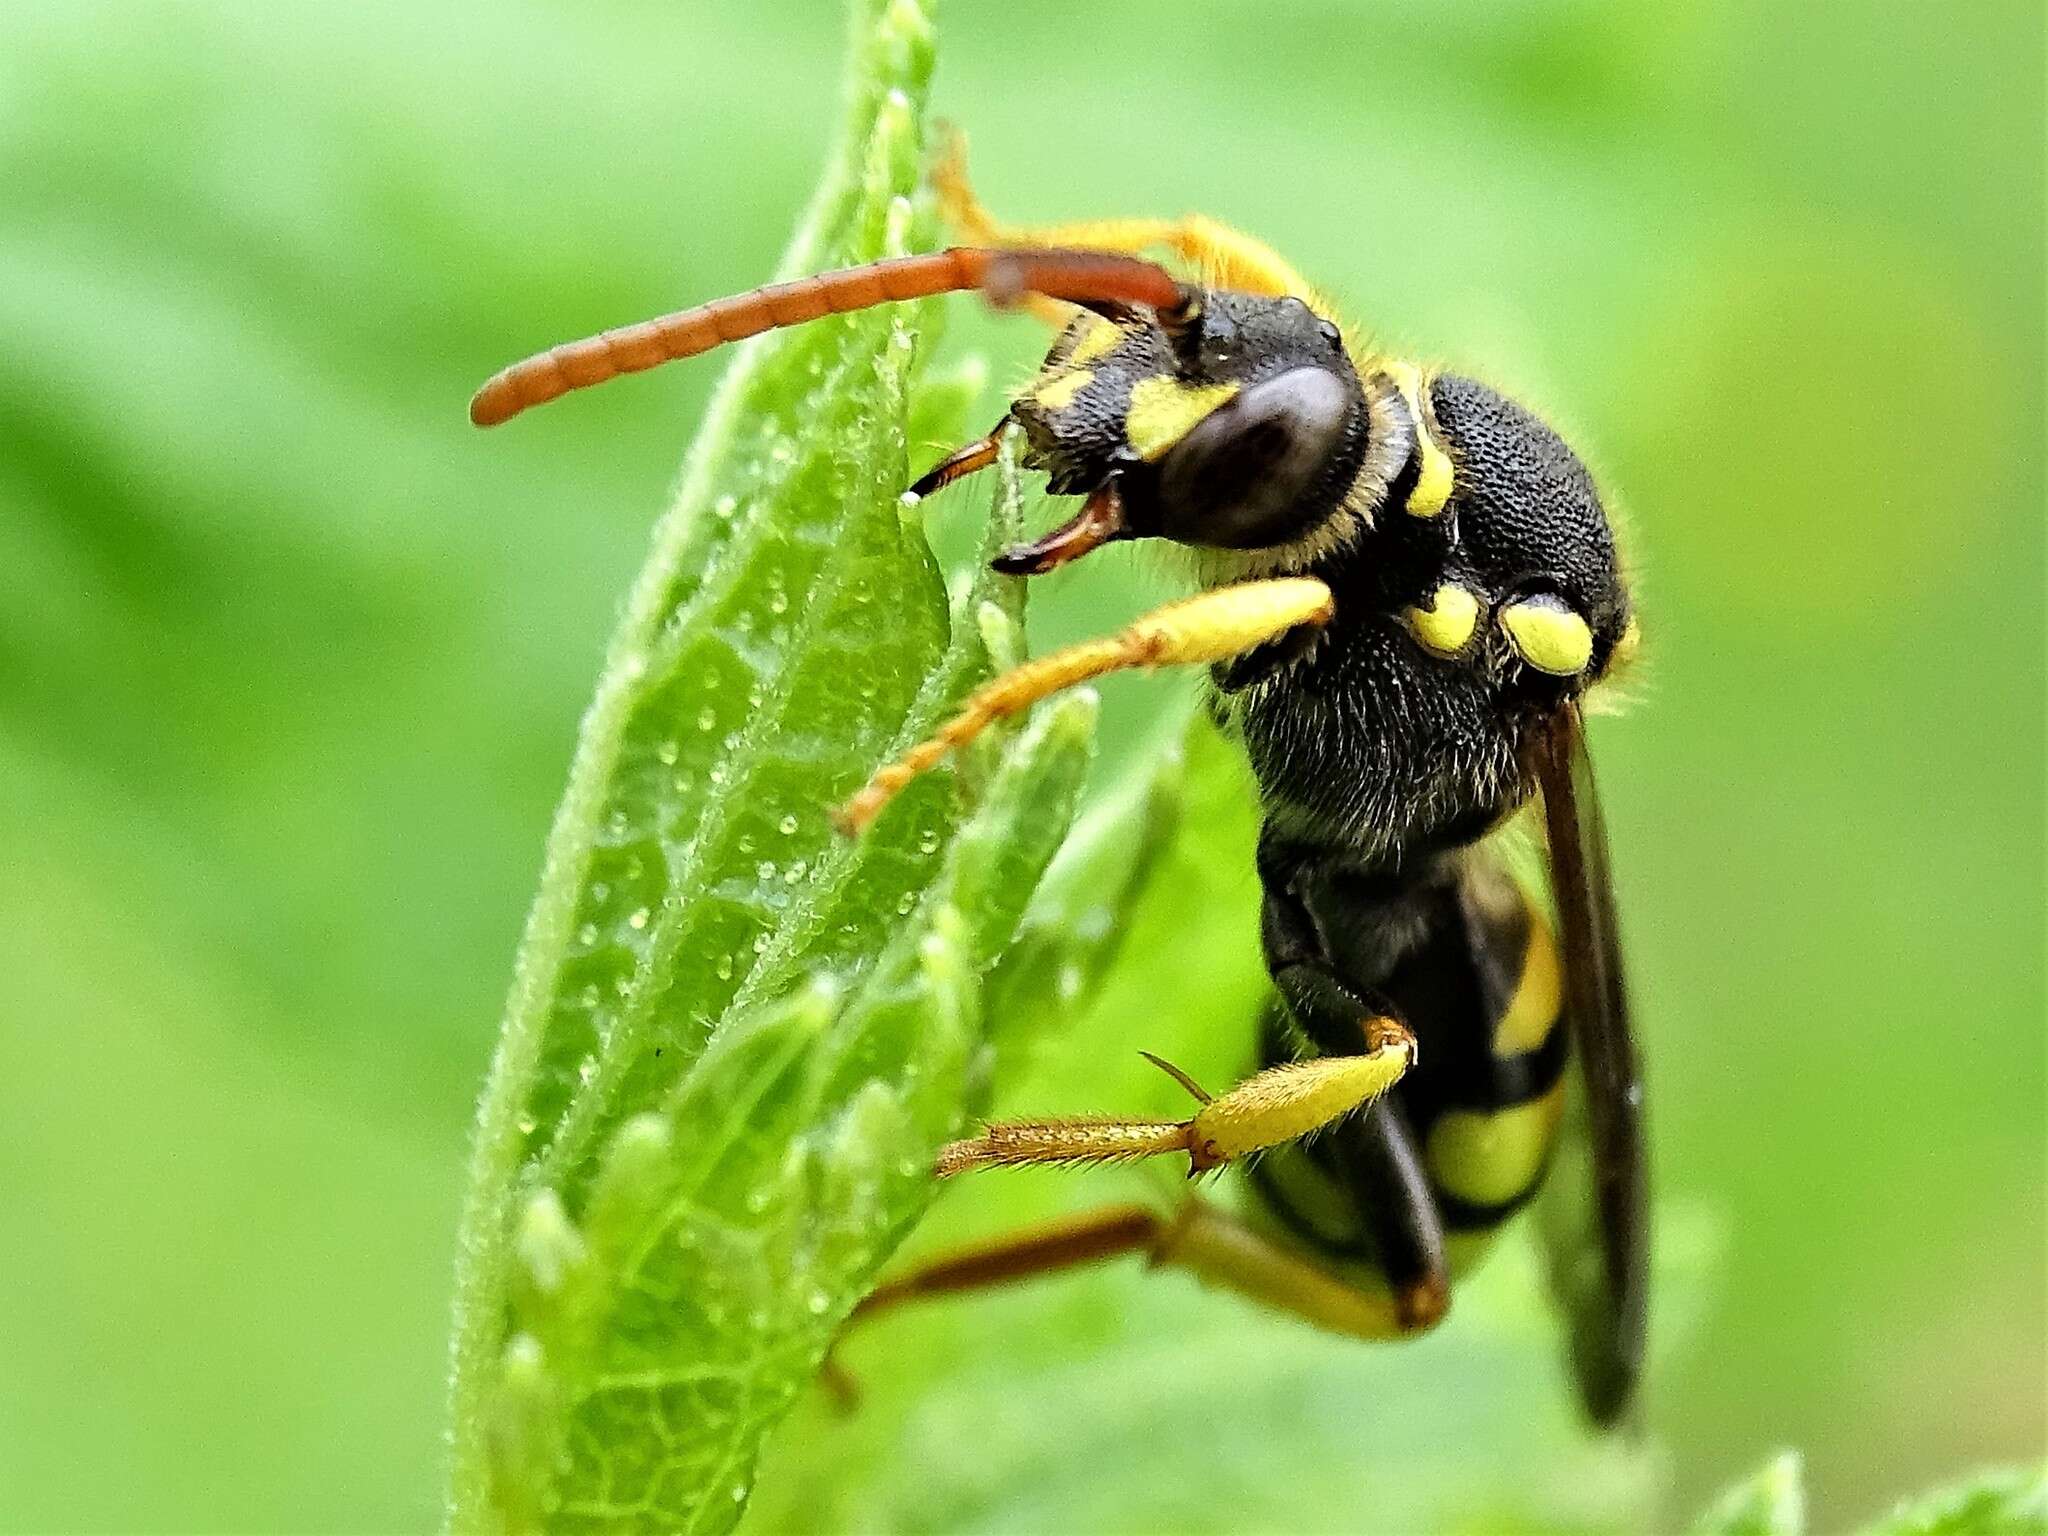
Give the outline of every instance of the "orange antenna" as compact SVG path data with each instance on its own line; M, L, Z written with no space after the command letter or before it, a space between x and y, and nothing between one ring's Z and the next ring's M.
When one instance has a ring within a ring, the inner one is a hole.
M489 427L568 392L701 353L776 328L798 325L821 317L952 292L980 290L996 305L1009 306L1031 293L1114 312L1147 307L1170 323L1182 320L1195 300L1192 292L1159 266L1141 259L1090 250L955 247L928 254L888 259L776 284L558 346L499 371L476 392L469 409L472 422Z

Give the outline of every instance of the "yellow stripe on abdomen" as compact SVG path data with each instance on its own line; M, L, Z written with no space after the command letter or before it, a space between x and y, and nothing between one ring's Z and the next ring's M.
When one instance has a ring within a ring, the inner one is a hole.
M1433 1182L1452 1197L1478 1207L1505 1206L1528 1192L1539 1179L1563 1109L1564 1084L1560 1082L1539 1098L1493 1111L1453 1110L1443 1113L1429 1131L1424 1158Z
M1528 909L1528 926L1521 971L1513 992L1493 1031L1492 1049L1497 1058L1520 1055L1540 1048L1556 1026L1562 1008L1562 967L1557 945L1548 922L1532 903Z

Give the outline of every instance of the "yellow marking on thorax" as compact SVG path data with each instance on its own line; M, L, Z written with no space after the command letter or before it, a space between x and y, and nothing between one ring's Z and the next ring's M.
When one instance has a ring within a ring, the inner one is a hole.
M1407 406L1415 428L1416 450L1420 457L1418 478L1405 503L1404 510L1411 515L1422 517L1435 516L1447 503L1453 490L1454 468L1448 455L1437 441L1431 426L1422 373L1413 363L1392 359L1383 365L1382 371L1395 385Z
M1445 658L1455 657L1467 646L1476 626L1479 606L1476 598L1467 588L1454 583L1444 583L1432 594L1430 607L1411 606L1404 610L1404 618L1419 644L1432 653Z
M1498 1058L1531 1052L1541 1046L1555 1027L1562 1004L1562 968L1555 940L1546 921L1532 907L1521 972L1513 993L1493 1032L1493 1052Z
M1125 425L1126 440L1139 457L1149 462L1160 458L1200 422L1238 393L1241 385L1233 382L1190 386L1167 374L1139 380L1132 390Z
M1080 390L1087 386L1094 378L1093 370L1084 367L1058 374L1035 387L1032 392L1032 399L1047 410L1057 411L1069 408Z
M1593 636L1585 620L1558 598L1546 595L1518 602L1501 610L1500 621L1514 649L1528 665L1553 676L1574 676L1583 671L1591 657Z
M1428 1169L1437 1186L1459 1199L1478 1206L1502 1205L1524 1194L1540 1175L1563 1108L1565 1085L1561 1082L1539 1098L1495 1111L1451 1110L1440 1116L1429 1132L1426 1149Z
M1127 332L1121 327L1107 320L1097 320L1079 339L1065 359L1067 364L1077 366L1091 363L1113 351L1126 339Z

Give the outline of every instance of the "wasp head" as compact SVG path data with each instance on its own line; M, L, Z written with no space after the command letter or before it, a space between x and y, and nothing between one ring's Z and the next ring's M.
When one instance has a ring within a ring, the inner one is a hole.
M1173 324L1085 316L1060 337L1038 378L1011 410L1028 435L1030 463L1047 471L1054 494L1087 494L1090 504L1073 524L1006 559L1005 569L1044 570L1113 538L1156 537L1199 549L1247 552L1289 545L1328 521L1350 492L1366 454L1370 423L1365 391L1338 329L1300 300L1214 291L1201 294Z

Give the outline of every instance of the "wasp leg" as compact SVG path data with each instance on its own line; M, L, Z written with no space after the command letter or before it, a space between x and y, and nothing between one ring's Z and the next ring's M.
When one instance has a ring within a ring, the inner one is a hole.
M1402 1104L1384 1102L1313 1150L1321 1172L1308 1172L1311 1181L1333 1180L1345 1203L1353 1204L1375 1266L1387 1279L1400 1315L1419 1328L1434 1323L1448 1305L1448 1268L1443 1217ZM1260 932L1267 965L1284 1006L1267 1019L1264 1047L1269 1059L1296 1048L1335 1054L1355 1050L1361 1038L1371 1042L1393 1023L1391 1007L1373 991L1362 992L1337 974L1315 918L1299 891L1311 875L1281 842L1262 838L1258 865L1265 892ZM1254 1170L1263 1190L1285 1214L1290 1164L1284 1159ZM1380 970L1389 970L1399 961L1404 925L1385 920L1377 925L1386 937ZM1355 938L1373 926L1369 904L1361 908Z
M1192 1177L1262 1150L1300 1139L1379 1097L1410 1068L1414 1059L1414 1037L1390 1019L1368 1034L1366 1054L1312 1058L1267 1068L1218 1098L1206 1098L1192 1119L1173 1121L1091 1116L1006 1121L989 1124L980 1136L952 1143L941 1151L936 1170L943 1177L984 1167L1128 1161L1163 1154L1186 1153ZM1190 1088L1177 1069L1165 1068Z
M835 816L842 831L852 834L866 827L905 786L952 751L967 745L994 723L1063 690L1119 670L1229 660L1304 625L1325 624L1334 610L1329 588L1315 578L1295 577L1245 582L1218 588L1155 610L1114 635L1072 645L1024 663L986 683L966 700L959 713L933 736L879 771Z
M1167 1224L1153 1210L1133 1203L1057 1218L990 1239L964 1244L931 1257L880 1284L854 1307L821 1365L820 1382L844 1407L853 1407L859 1399L858 1383L837 1358L838 1347L855 1325L910 1302L988 1288L1091 1264L1132 1252L1153 1250Z
M1210 1284L1329 1331L1364 1339L1394 1338L1425 1331L1442 1318L1444 1307L1418 1312L1393 1293L1357 1284L1306 1254L1285 1247L1207 1201L1192 1196L1169 1216L1138 1204L1120 1205L1063 1217L937 1254L884 1282L849 1314L847 1329L912 1302L996 1287L1092 1265L1130 1254L1144 1254L1149 1266L1181 1269ZM852 1397L852 1383L833 1358L826 1367L826 1384L844 1398Z
M1390 1099L1375 1104L1311 1146L1284 1147L1249 1166L1249 1176L1265 1207L1316 1251L1371 1267L1392 1293L1397 1312L1407 1325L1423 1329L1442 1316L1448 1306L1450 1266L1444 1222L1402 1104Z
M1262 838L1258 862L1264 894L1261 918L1261 939L1268 970L1286 1006L1284 1016L1302 1046L1322 1053L1339 1054L1357 1050L1362 1030L1371 1030L1393 1010L1376 994L1360 991L1337 973L1322 934L1301 890L1319 871L1296 860L1292 851L1269 836ZM1386 919L1361 899L1354 924L1360 936L1376 931L1384 933L1386 949L1379 972L1392 971L1409 926Z
M1332 1332L1370 1340L1404 1337L1429 1330L1445 1315L1447 1292L1433 1304L1417 1305L1412 1293L1361 1285L1309 1254L1283 1245L1247 1224L1207 1204L1190 1201L1155 1254L1155 1263L1186 1269L1205 1281Z
M995 219L976 197L966 171L964 137L953 133L933 169L933 180L946 221L966 238L985 245L1082 248L1133 254L1154 247L1171 251L1199 271L1208 286L1274 297L1298 296L1320 312L1326 308L1291 265L1263 242L1198 213L1176 219L1142 218L1105 219L1029 227L1009 226Z
M1151 1208L1131 1203L1052 1219L996 1238L966 1244L937 1255L885 1281L861 1301L849 1316L849 1325L917 1299L988 1288L1089 1264L1137 1251L1151 1251L1167 1223Z

